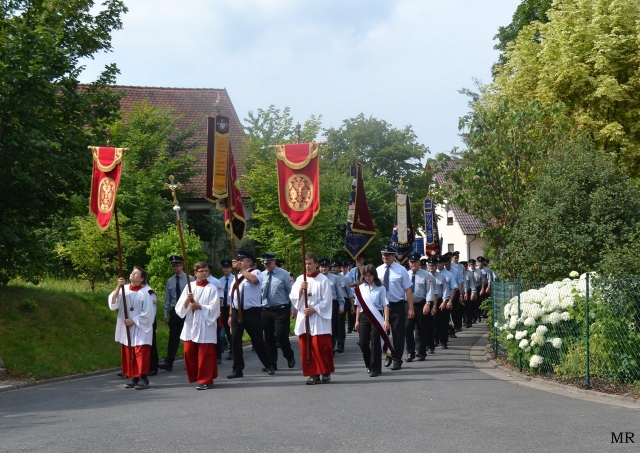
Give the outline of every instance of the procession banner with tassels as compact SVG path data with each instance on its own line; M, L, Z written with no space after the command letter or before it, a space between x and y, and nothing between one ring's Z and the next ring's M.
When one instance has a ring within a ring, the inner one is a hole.
M115 203L121 172L121 164L126 148L100 147L90 146L93 156L93 169L90 202L90 210L95 217L99 228L103 231L107 229L110 223Z
M424 202L425 228L425 256L432 256L440 254L440 248L437 224L437 218L435 212L435 205L432 199L425 199Z
M206 183L205 198L209 201L214 202L228 197L228 178L230 143L229 118L225 116L207 117L207 162Z
M289 221L293 228L303 231L311 225L320 208L319 173L318 150L318 142L280 145L276 146L279 200L280 211Z
M242 199L240 191L237 186L237 169L232 151L229 144L229 159L228 180L229 186L228 191L229 195L226 200L228 207L225 211L225 228L234 238L240 242L244 240L246 229L246 221Z
M362 253L375 237L376 233L375 227L370 212L366 198L362 173L362 165L357 163L351 166L351 174L352 182L351 195L346 227L344 246L347 251L352 258L356 259L358 255Z
M400 264L404 264L409 254L413 249L414 235L411 218L410 207L410 200L408 195L398 193L396 196L396 218L390 243L397 251L397 259Z

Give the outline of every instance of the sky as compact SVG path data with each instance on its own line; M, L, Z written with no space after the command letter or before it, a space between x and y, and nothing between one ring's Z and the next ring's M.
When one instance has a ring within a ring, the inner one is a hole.
M383 120L397 128L411 126L419 142L431 150L430 156L462 146L457 121L469 111L468 98L457 91L462 88L474 88L475 78L486 84L491 81L491 67L498 57L493 38L499 27L509 24L520 0L230 0L124 0L130 12L123 16L123 29L113 33L113 51L82 62L86 67L80 78L85 83L95 80L106 64L116 63L121 72L117 85L198 88L226 88L239 118L246 118L248 112L275 106L279 110L289 106L294 120L302 123L312 115L322 115L322 126L339 128L344 120L362 114Z

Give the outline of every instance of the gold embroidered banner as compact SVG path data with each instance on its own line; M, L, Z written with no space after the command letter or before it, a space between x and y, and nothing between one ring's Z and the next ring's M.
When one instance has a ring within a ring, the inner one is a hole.
M95 215L98 226L101 230L106 230L110 223L112 213L114 208L121 171L121 164L125 148L100 147L89 147L93 154L93 169L90 202L90 211Z
M207 129L208 133L207 138L207 163L206 186L205 198L210 201L214 202L223 198L227 198L229 194L228 187L229 150L230 148L229 117L219 115L215 117L208 117Z

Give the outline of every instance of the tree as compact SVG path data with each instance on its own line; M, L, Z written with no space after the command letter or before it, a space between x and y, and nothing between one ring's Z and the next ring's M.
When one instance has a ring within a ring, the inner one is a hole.
M611 156L596 149L588 139L580 137L562 147L551 151L544 167L540 172L534 191L530 192L522 206L520 215L511 235L511 239L502 258L512 264L516 275L532 281L547 281L565 279L572 270L582 273L600 269L602 259L613 250L621 251L637 232L640 221L640 201L638 190L631 186L627 174L617 166ZM628 263L617 258L617 266L623 269ZM635 262L635 258L630 257L630 262Z
M120 0L106 0L99 12L93 13L93 0L64 1L60 0L2 0L0 10L0 152L5 162L0 168L0 211L4 220L0 223L0 285L19 273L28 275L37 267L40 250L36 230L50 225L53 215L68 208L72 194L87 193L91 174L91 156L86 145L105 141L99 133L118 114L119 98L109 88L119 71L115 65L108 65L93 84L80 88L78 78L84 68L78 64L81 58L92 57L96 52L111 50L111 32L122 27L120 16L128 10Z
M194 140L195 124L183 131L178 128L177 123L180 117L172 115L171 110L152 107L144 102L140 105L134 106L133 112L124 120L119 120L111 127L113 143L118 146L130 148L123 160L121 181L118 193L118 208L129 220L126 229L138 246L131 251L130 260L140 266L146 265L148 259L146 252L149 242L149 238L164 231L167 222L174 220L175 216L170 199L171 193L163 188L170 175L174 175L179 182L187 183L195 173L194 164L197 144ZM187 198L190 193L182 191L176 194L182 198Z
M497 69L507 61L506 54L509 45L515 41L520 31L526 26L535 21L546 24L549 20L546 14L552 4L552 0L524 0L518 6L510 24L504 27L499 27L498 32L493 38L499 42L493 48L501 52L498 62L494 66L492 70L495 77ZM539 37L534 38L539 42Z
M640 98L637 94L640 90L640 4L634 1L589 0L556 0L547 13L548 23L534 22L522 28L513 44L509 46L505 55L506 61L498 70L487 101L495 103L505 99L521 102L540 101L545 107L562 103L580 127L589 131L592 139L602 150L616 154L621 165L629 171L634 179L640 175Z
M146 269L150 277L149 284L155 291L158 295L158 301L164 299L164 292L167 280L174 274L169 263L169 256L176 255L182 256L177 224L166 224L166 230L150 239L146 252L150 259L149 263ZM183 235L188 263L191 268L198 260L207 260L206 256L202 251L202 246L200 238L183 222ZM193 274L193 270L184 268L185 273Z
M103 232L97 226L95 218L91 213L83 217L74 217L71 221L71 225L67 242L56 244L56 253L64 260L70 261L74 269L80 277L89 281L92 293L94 291L96 281L106 279L119 274L115 226L110 228ZM123 257L123 268L127 269L128 262L126 258L131 250L135 248L134 240L122 230L121 238ZM127 221L126 216L119 216L120 225L126 225Z

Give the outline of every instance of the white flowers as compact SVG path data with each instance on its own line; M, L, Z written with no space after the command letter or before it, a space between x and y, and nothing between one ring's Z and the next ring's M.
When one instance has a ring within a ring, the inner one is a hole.
M540 366L544 361L544 358L538 355L533 355L530 360L529 364L531 368L536 368Z
M577 278L579 277L579 273L576 271L572 271L569 273L569 277L573 278Z
M507 340L511 340L514 339L514 335L512 334L508 334L506 338Z
M562 339L557 337L549 340L548 340L552 345L554 348L559 349L562 345Z
M524 330L525 331L516 331L515 335L515 339L518 340L520 340L524 338L528 335L528 331Z
M548 328L547 327L543 325L539 325L536 330L536 334L537 333L540 335L544 335L548 332Z
M531 336L531 345L535 347L536 344L541 346L544 345L545 341L544 335L538 334L537 332L533 332Z
M524 322L524 325L528 327L532 327L536 325L536 321L535 318L531 317L527 317Z
M528 345L529 347L529 341L526 339L522 339L519 344L519 348L521 349L525 349Z

